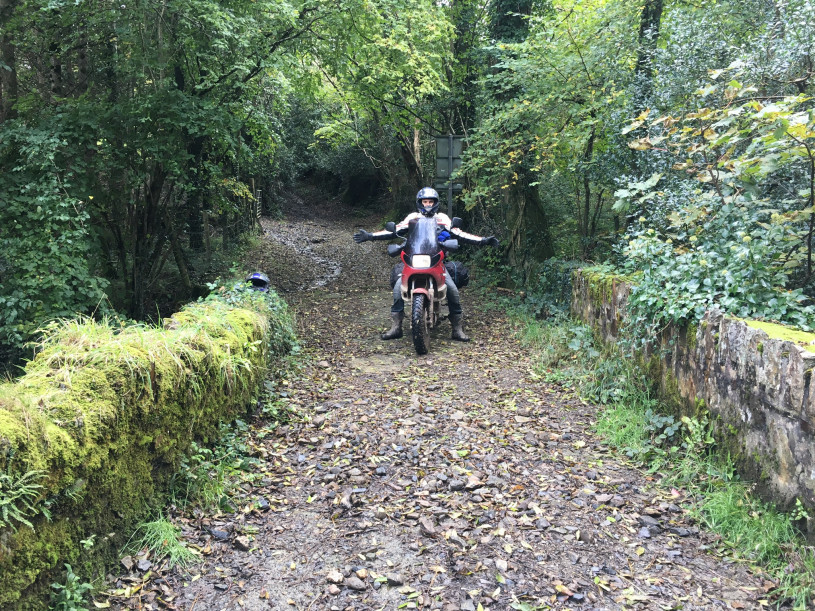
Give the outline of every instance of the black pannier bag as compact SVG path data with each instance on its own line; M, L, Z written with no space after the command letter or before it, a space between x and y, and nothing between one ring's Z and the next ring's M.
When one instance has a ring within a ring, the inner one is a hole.
M461 288L466 287L469 283L469 270L464 264L458 261L446 261L445 266L448 274L457 288Z
M393 266L390 275L390 284L391 290L395 285L397 280L402 273L404 267L404 263L398 263Z

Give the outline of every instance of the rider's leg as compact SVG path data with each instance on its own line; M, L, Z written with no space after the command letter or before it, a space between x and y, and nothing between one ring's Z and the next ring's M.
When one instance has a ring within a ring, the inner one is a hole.
M401 338L403 336L402 325L404 317L404 301L401 294L401 273L397 278L393 291L393 304L391 310L391 329L385 333L381 335L381 339L386 340Z
M445 282L447 289L447 297L450 321L452 328L452 340L467 342L470 338L463 332L462 325L462 310L460 302L460 298L458 289L448 274L445 274Z

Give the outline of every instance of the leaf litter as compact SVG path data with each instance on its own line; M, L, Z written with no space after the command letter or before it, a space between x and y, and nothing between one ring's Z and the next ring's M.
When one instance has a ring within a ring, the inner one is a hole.
M377 337L387 322L390 300L387 280L391 263L380 243L355 244L350 238L355 227L378 227L377 218L363 225L313 195L310 202L296 197L284 221L263 220L266 237L251 258L276 281L305 263L296 245L308 243L310 262L328 261L323 287L318 269L309 268L298 288L290 274L277 284L297 314L305 365L289 379L271 381L294 416L284 426L272 427L261 418L252 424L245 440L252 462L231 502L235 511L175 512L187 546L202 558L193 568L171 568L159 559L131 558L97 604L119 609L236 610L285 609L346 610L403 609L662 609L761 608L772 585L740 563L710 553L718 538L694 525L681 506L682 491L654 488L649 477L618 460L591 430L596 408L560 386L546 383L533 374L533 357L514 337L508 321L501 314L478 315L481 305L472 293L462 290L466 329L474 341L464 344L451 341L447 322L433 332L430 354L418 357L413 350L407 322L402 340L383 342Z

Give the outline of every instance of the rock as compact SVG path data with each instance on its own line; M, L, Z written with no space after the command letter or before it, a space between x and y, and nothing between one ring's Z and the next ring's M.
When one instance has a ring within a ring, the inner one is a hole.
M326 361L324 360L322 360L318 362L318 366L322 368L330 368L330 364Z
M222 583L218 583L214 585L214 588L220 591L225 591L229 589L229 585L227 584Z
M333 584L331 584L327 589L328 594L335 596L339 594L340 594L341 590L337 585Z
M357 577L353 576L346 580L345 585L351 589L357 591L363 591L367 588L366 584Z
M452 491L458 491L463 489L465 485L465 482L459 479L454 479L449 482L449 489Z
M387 469L381 466L377 468L376 467L375 474L379 476L383 476L387 475Z
M592 470L585 472L585 477L589 480L596 480L598 477L597 471Z
M360 469L355 467L350 470L349 473L350 476L358 476L362 475L362 473Z
M653 517L645 515L641 515L638 519L641 525L651 528L652 527L659 527L659 521Z
M404 580L402 576L398 574L394 573L387 573L386 576L388 585L395 586L400 586L404 584Z
M341 572L335 570L331 570L326 576L327 581L332 584L339 584L343 582L344 578Z
M126 556L121 559L121 563L125 568L127 571L131 571L134 565L134 561L130 555Z
M544 518L540 518L536 523L536 527L541 530L544 530L550 527L550 525L549 521Z
M363 580L367 579L368 575L368 573L367 569L363 568L362 568L355 571L356 575L362 580Z
M138 561L137 567L139 571L145 572L149 570L152 566L151 562L145 559L142 559Z
M687 537L691 535L691 531L689 529L680 527L671 527L673 528L668 528L668 532L676 535L682 537Z
M259 510L263 511L267 511L270 509L270 505L269 501L265 498L264 497L260 497L256 502L256 506Z
M221 541L225 541L229 539L230 534L226 531L218 529L211 529L210 532L213 537L217 540Z
M470 475L465 485L465 489L471 491L476 489L482 486L482 483L479 478L473 475Z
M607 503L613 498L612 495L608 494L601 494L595 496L595 501L601 504L603 504Z
M387 514L384 509L378 507L375 513L375 518L379 520L384 520L387 518Z
M651 533L647 527L644 527L639 530L638 535L641 538L651 538Z
M249 551L251 548L251 544L247 536L238 536L235 540L234 544L236 548L242 551Z
M436 532L435 528L431 520L427 516L422 516L419 520L420 527L423 533L430 536L435 536Z

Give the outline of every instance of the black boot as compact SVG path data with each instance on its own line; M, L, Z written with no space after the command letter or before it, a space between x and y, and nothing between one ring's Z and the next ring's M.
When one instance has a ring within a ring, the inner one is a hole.
M467 342L471 339L463 332L462 325L462 317L461 313L456 315L450 315L449 317L452 327L452 339L458 341Z
M404 317L404 312L392 312L391 315L392 326L390 330L380 336L382 340L388 340L401 338L403 336L402 325Z

